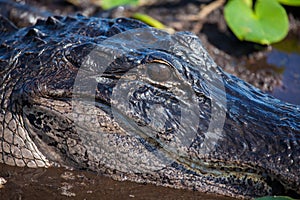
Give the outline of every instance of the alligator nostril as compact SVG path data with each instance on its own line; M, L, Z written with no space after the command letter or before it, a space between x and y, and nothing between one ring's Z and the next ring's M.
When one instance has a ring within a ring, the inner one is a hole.
M169 66L165 64L154 62L156 63L151 63L147 64L147 71L149 78L150 78L154 81L162 82L165 81L169 80L171 77L172 72L171 71Z

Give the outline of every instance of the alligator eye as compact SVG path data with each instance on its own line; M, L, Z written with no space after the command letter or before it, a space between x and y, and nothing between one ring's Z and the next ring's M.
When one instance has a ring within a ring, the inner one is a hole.
M169 65L159 62L155 62L151 63L148 63L147 66L147 73L149 77L150 78L154 81L161 82L169 80L171 77L171 75L172 73Z

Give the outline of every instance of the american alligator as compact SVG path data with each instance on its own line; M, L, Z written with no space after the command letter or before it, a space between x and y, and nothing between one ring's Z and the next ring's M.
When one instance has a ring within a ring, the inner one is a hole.
M197 37L190 33L181 32L170 35L152 28L135 20L123 18L115 19L89 18L79 15L71 17L52 16L45 20L38 20L35 25L19 29L5 17L0 18L0 97L1 101L0 120L0 162L13 166L28 167L70 166L79 169L86 169L105 174L119 180L153 183L159 185L214 193L242 198L249 198L277 194L291 194L295 196L300 195L300 106L285 103L264 93L236 77L226 73L213 62Z

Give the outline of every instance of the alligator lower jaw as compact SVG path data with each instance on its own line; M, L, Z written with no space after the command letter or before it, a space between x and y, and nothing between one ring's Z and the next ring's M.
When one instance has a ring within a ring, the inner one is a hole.
M230 172L226 172L222 170L219 171L215 169L213 173L208 172L203 174L199 170L194 168L192 169L176 162L175 162L170 165L172 166L167 166L159 170L155 171L138 174L139 173L126 173L113 170L108 170L109 174L113 179L121 181L127 180L142 183L147 183L179 189L185 189L207 193L224 195L240 199L253 199L253 197L267 196L272 194L272 188L265 183L262 179L261 176L253 173ZM212 169L207 169L207 171L212 171Z

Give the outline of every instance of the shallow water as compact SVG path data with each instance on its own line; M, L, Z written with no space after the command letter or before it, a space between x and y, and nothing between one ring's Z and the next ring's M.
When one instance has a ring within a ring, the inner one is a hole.
M272 90L268 93L281 100L290 103L300 105L300 40L299 35L293 34L289 34L284 40L278 43L272 45L272 50L269 52L262 58L256 61L250 65L245 65L248 69L254 72L261 70L268 71L275 74L279 75L281 83L277 85L275 84Z
M157 186L150 184L141 184L125 181L123 182L115 181L110 178L95 174L90 172L69 170L61 168L36 169L12 167L0 164L0 177L3 177L7 182L0 190L0 199L72 199L99 199L103 200L108 199L170 199L194 199L217 200L234 200L234 198L225 197L217 195L200 193L201 192L175 189Z
M287 38L281 42L273 46L273 51L270 52L267 57L267 62L274 65L279 69L283 69L282 78L282 86L275 87L271 94L276 97L284 101L291 103L300 105L300 43L299 38L293 37Z

